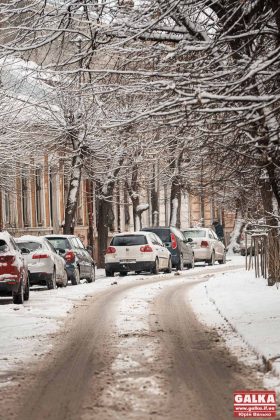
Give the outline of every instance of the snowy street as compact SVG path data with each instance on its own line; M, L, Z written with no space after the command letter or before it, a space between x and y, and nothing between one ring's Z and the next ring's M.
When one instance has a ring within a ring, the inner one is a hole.
M0 420L232 420L236 418L280 418L280 19L280 0L117 0L45 0L0 0L0 372Z
M279 330L279 318L277 311L278 290L265 287L263 280L254 280L241 268L245 258L234 257L224 266L205 267L198 264L194 270L185 270L178 275L173 271L171 275L132 275L125 278L105 278L102 271L98 271L97 280L94 284L87 284L50 291L38 289L32 292L30 301L17 310L6 300L1 300L1 338L4 344L1 348L1 418L27 420L48 419L156 419L232 419L232 396L235 389L253 389L276 388L279 384L279 378L271 372L263 374L262 354L273 361L280 343L276 336L270 343L267 332ZM259 328L263 310L258 301L260 295L263 299L264 306L269 307L269 314L264 319L266 328ZM251 292L250 300L251 304L245 312L241 294L246 297L246 281ZM21 389L20 396L10 390Z

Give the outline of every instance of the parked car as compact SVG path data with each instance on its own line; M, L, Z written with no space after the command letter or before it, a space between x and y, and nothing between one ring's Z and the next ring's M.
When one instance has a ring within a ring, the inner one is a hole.
M251 254L255 255L254 239L253 238L259 235L263 235L267 233L267 229L264 225L265 223L266 222L261 219L254 223L248 223L244 226L242 230L238 241L236 242L239 242L239 251L242 256L246 256L246 247L247 249L247 255ZM246 241L246 237L247 235L247 239ZM260 248L259 251L260 253Z
M222 241L218 239L216 233L210 228L202 228L190 228L183 231L184 237L188 240L192 247L194 254L195 262L199 262L204 261L210 265L214 265L216 260L221 264L226 263L226 250L224 245Z
M114 236L105 254L105 271L107 277L114 276L114 272L118 272L122 275L125 275L132 270L138 273L145 271L157 274L161 271L168 273L170 273L172 269L172 264L170 252L168 250L157 235L151 232L136 232L132 233L121 233Z
M61 286L66 287L68 283L65 260L60 256L57 253L53 246L46 238L38 236L25 235L19 238L16 238L16 242L21 251L24 256L28 268L29 274L30 285L46 285L48 289L53 289L57 286Z
M80 283L80 279L84 278L89 282L95 281L95 263L88 251L84 246L78 236L72 235L54 235L47 235L46 237L53 246L58 253L63 257L66 262L66 269L68 277L72 284L72 285L76 285Z
M11 235L7 232L0 232L0 296L8 296L12 295L13 301L16 304L22 304L24 301L29 299L29 285L28 270L24 258Z
M181 231L174 227L153 227L149 228L144 228L140 231L150 232L154 232L160 238L167 248L171 254L172 262L172 266L179 270L182 270L184 266L190 268L194 268L194 255L193 250L191 246L185 238Z
M247 254L250 254L252 251L252 256L253 254L254 256L255 252L253 244L252 235L251 237L252 232L249 230L247 231L245 226L240 235L239 242L239 250L241 255L244 256L246 255L246 247L247 249ZM247 234L247 243L245 237L246 235L244 234Z

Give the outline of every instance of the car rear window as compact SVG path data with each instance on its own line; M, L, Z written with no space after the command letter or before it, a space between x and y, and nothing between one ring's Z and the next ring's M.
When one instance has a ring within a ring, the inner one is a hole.
M183 232L186 238L201 238L206 237L206 231L202 230L188 230L190 231L185 231Z
M147 244L147 240L145 235L124 235L122 236L117 236L112 239L111 245L116 246L128 246L139 245L143 245Z
M5 252L9 250L9 248L7 244L4 240L0 240L0 252Z
M147 231L155 233L162 241L162 242L167 243L171 242L170 234L170 230L168 229L156 229L150 228L152 229L144 229Z
M47 237L48 240L53 246L56 250L59 249L70 249L73 247L71 247L69 242L67 238L51 237Z
M27 249L31 252L36 251L38 249L42 248L42 245L40 243L36 242L18 242L17 244L20 249Z

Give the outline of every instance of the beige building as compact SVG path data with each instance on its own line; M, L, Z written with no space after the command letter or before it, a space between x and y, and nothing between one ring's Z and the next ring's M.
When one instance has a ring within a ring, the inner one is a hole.
M2 192L0 203L0 221L2 229L7 230L16 236L25 234L40 235L51 233L62 233L64 220L64 210L67 191L66 177L62 163L56 165L51 164L47 156L39 165L32 165L33 169L29 169L27 174L19 171L15 181L14 189L9 192ZM214 219L219 219L224 226L227 241L234 225L234 214L228 213L214 206L213 201L205 199L203 205L199 196L191 196L186 193L182 195L181 214L181 228L203 225L210 227ZM82 178L81 187L75 222L75 233L80 236L84 243L88 244L89 224L90 220L89 213L92 209L92 218L94 237L97 237L96 223L95 186L93 182ZM119 197L113 196L113 215L110 230L111 234L118 231L133 231L133 222L132 207L129 203L125 203L124 192L120 189ZM159 222L160 226L169 225L170 210L169 193L167 189L161 188L159 196L160 206ZM152 225L152 217L150 208L142 215L142 226L148 226ZM141 198L143 202L149 203L150 199L148 190Z

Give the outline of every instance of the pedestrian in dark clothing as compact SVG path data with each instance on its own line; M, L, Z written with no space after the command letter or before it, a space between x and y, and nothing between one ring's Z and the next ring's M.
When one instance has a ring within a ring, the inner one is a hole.
M224 242L224 230L222 225L220 224L218 220L214 220L213 224L214 228L215 231L217 236L220 241Z

